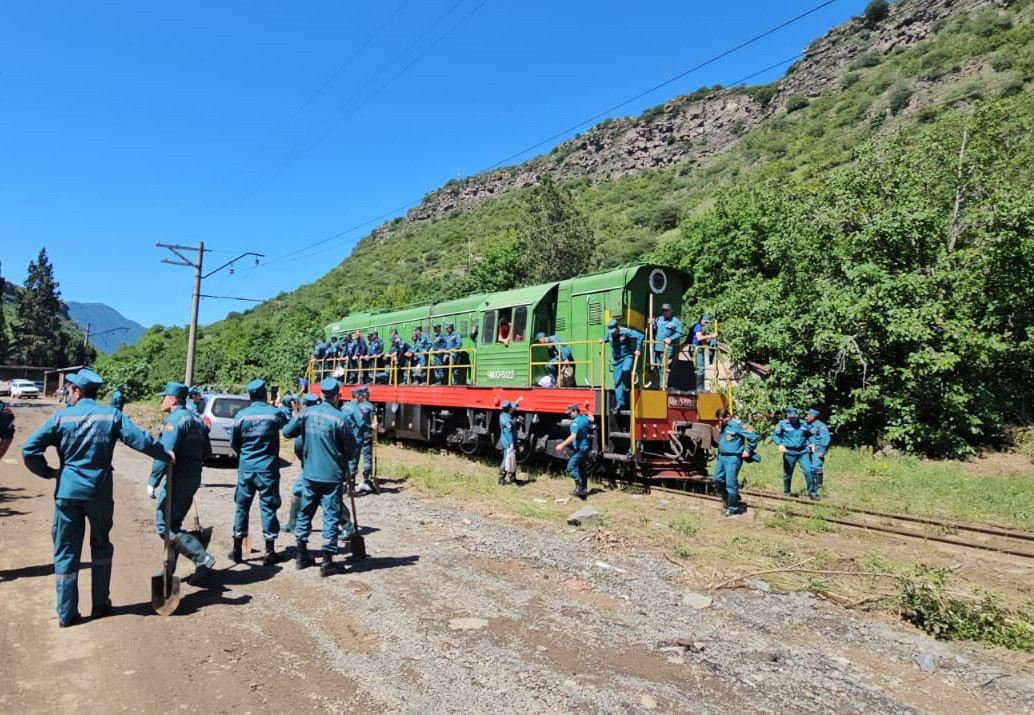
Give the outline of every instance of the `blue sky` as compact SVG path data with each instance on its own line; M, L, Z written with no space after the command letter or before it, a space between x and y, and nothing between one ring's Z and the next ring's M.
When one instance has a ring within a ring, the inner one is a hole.
M395 215L450 179L475 174L823 3L823 1L702 3L679 1L385 0L379 3L242 1L154 3L99 2L11 2L0 9L0 265L4 278L19 285L40 248L46 246L65 300L106 303L141 324L185 324L189 318L193 271L160 262L172 254L154 244L206 245L205 272L245 252L266 254L258 265L249 257L203 281L203 294L264 299L313 281L337 265L384 214ZM807 43L865 8L864 0L836 0L796 23L623 107L610 116L627 116L704 85L730 84L799 53ZM200 321L205 325L252 304L208 297L201 302ZM509 162L518 163L585 129L587 125ZM748 81L754 85L781 77L785 64Z

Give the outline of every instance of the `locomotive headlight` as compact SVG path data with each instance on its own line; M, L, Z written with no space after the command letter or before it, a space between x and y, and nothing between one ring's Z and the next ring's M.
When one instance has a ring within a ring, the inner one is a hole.
M668 281L665 271L660 268L656 268L650 273L649 280L649 284L653 293L660 294L666 290Z

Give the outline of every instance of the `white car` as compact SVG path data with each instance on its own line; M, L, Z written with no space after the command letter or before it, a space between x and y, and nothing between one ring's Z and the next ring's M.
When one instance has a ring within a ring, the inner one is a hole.
M10 389L12 398L17 397L30 397L35 398L40 396L41 392L39 388L35 385L33 381L26 379L14 379L10 381Z

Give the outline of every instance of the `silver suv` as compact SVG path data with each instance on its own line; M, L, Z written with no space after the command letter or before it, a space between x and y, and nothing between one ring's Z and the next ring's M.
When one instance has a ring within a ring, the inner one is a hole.
M208 427L213 456L223 456L236 458L236 454L230 446L230 438L235 416L242 409L250 405L248 397L242 395L220 394L209 393L203 395L204 403L204 408L201 414L204 422Z

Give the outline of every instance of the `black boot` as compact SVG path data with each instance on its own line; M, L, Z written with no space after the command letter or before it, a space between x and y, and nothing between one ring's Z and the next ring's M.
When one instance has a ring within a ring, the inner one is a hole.
M507 483L510 484L516 484L517 480L516 481L516 476L514 472L510 472L507 476Z
M381 493L381 489L375 477L371 474L364 475L364 479L369 485L372 491L375 495L379 495Z
M275 549L275 541L269 540L265 542L265 555L263 559L263 565L268 566L272 566L278 563L279 559Z
M506 482L506 472L502 470L500 470L498 477L498 484L503 486Z
M333 562L333 555L328 552L323 552L323 560L320 566L320 577L326 577L336 573L335 565Z
M233 549L229 552L228 557L233 563L241 563L242 559L242 546L243 538L233 538Z
M296 561L296 568L300 570L308 567L314 565L315 561L308 551L306 542L298 542Z

